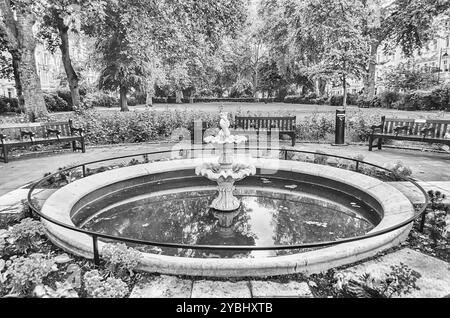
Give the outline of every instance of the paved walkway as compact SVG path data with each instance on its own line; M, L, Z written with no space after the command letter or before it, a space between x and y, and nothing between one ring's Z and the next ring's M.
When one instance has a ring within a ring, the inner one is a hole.
M86 154L74 153L69 151L61 153L28 157L24 157L19 159L14 159L8 164L0 163L0 195L7 193L19 187L43 177L45 173L51 172L55 172L58 168L111 157L132 154L137 154L150 151L170 150L174 144L155 144L148 143L146 144L135 144L114 146L94 147L88 147ZM299 143L295 148L300 150L315 151L319 150L327 153L351 157L362 155L365 161L380 165L391 164L400 161L411 168L413 172L413 176L419 180L428 181L450 181L450 154L435 153L396 149L385 148L381 151L376 150L372 152L367 151L367 146L334 147L328 144L319 144ZM132 158L118 161L128 163ZM282 144L288 146L288 142Z

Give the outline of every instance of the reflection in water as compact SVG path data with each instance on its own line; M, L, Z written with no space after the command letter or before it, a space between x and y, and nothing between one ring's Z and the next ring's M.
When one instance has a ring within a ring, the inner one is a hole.
M103 233L149 241L198 245L267 246L288 245L312 242L331 241L341 238L363 235L375 226L364 217L374 213L364 203L342 193L338 194L329 192L324 188L319 190L320 196L299 192L288 192L273 188L264 188L238 187L236 193L242 201L240 209L234 212L221 212L208 208L216 193L213 189L207 188L196 191L174 193L163 195L154 194L117 203L91 218L80 223L83 228ZM263 257L282 255L297 252L288 250L260 251L246 251L196 250L142 247L138 249L149 252L188 257L218 257L222 258Z

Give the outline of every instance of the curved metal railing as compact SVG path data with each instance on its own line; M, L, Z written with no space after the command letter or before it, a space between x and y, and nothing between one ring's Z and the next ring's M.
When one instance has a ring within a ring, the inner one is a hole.
M88 176L86 170L87 166L105 162L137 157L142 157L147 158L151 155L160 155L182 151L189 151L204 150L204 148L194 147L181 149L156 151L108 158L84 163L60 170L52 174L48 175L34 183L30 189L27 196L28 204L32 210L43 219L54 224L70 230L88 235L92 237L93 245L94 263L98 264L100 259L98 248L98 239L101 238L121 242L147 246L201 250L223 250L246 251L291 250L313 248L318 248L350 242L376 237L399 229L413 222L423 215L429 203L429 198L427 192L413 179L409 177L399 177L392 171L384 167L357 159L331 154L284 148L262 148L256 147L245 148L246 151L258 151L258 159L264 156L259 156L259 151L277 151L285 156L282 160L288 160L289 154L302 154L326 156L328 158L333 158L351 161L355 162L354 171L361 173L363 165L370 166L381 170L393 175L398 179L412 183L416 187L424 194L425 202L418 209L417 213L409 219L385 229L363 235L330 241L315 242L302 244L269 246L261 246L201 245L170 243L147 241L125 237L119 237L87 230L63 223L43 214L39 208L34 203L32 197L35 190L45 182L62 174L73 170L82 168L82 177Z

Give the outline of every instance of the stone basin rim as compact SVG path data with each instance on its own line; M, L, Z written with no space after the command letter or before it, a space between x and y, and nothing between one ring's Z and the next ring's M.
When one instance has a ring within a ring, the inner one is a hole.
M374 237L301 253L267 258L247 259L224 259L190 258L143 253L143 258L139 266L139 270L168 274L200 276L232 277L251 276L267 276L297 273L308 273L319 272L333 267L355 262L373 255L396 245L406 238L412 225L407 225L394 231ZM384 214L382 220L371 232L375 232L402 222L414 216L414 209L410 201L399 191L393 187L379 180L354 172L333 167L309 163L259 158L251 160L257 168L297 172L325 178L352 186L365 192L379 202L383 209ZM40 212L45 215L66 224L74 226L70 217L70 213L74 205L87 194L95 190L116 182L124 181L132 177L137 177L155 173L194 168L204 159L198 158L152 163L112 170L84 178L74 182L60 189L48 198ZM88 258L93 258L92 239L89 235L63 228L48 221L44 221L49 238L57 245L74 254ZM99 241L99 251L106 244Z

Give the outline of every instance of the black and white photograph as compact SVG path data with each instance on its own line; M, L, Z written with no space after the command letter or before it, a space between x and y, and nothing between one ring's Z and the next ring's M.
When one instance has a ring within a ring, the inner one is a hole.
M48 298L96 300L105 299L140 299L149 310L163 309L164 314L191 314L280 313L319 299L337 304L354 299L450 298L450 0L0 0L0 305L32 298L36 305Z

